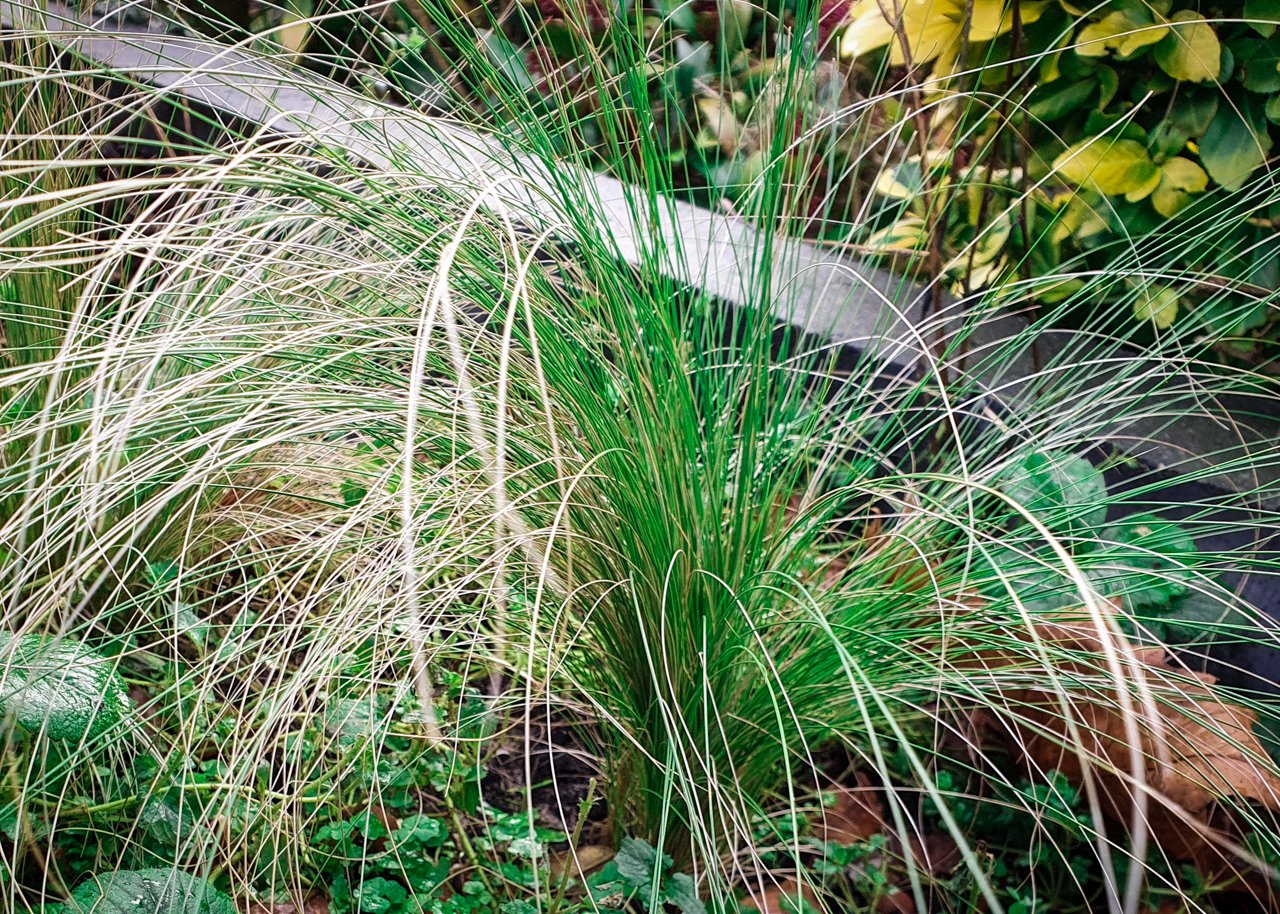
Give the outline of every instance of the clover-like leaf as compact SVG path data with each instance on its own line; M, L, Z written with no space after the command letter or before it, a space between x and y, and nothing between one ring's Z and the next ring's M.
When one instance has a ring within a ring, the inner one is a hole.
M357 911L361 914L383 914L398 909L408 896L407 890L399 883L382 876L363 880L351 894Z
M1148 196L1160 185L1161 173L1142 144L1130 139L1115 140L1109 137L1094 137L1071 146L1055 159L1054 168L1063 179L1075 185L1090 188L1108 196L1123 195L1131 202L1136 202Z
M326 704L322 719L322 724L326 732L335 737L341 746L349 747L374 738L379 730L385 724L386 700L381 694L357 698L331 698Z
M442 820L422 814L414 814L403 819L392 834L392 840L397 847L415 845L419 847L431 848L443 846L448 836L447 828Z
M1173 15L1170 31L1153 50L1153 57L1164 72L1178 81L1203 82L1216 78L1221 68L1222 49L1213 27L1197 12L1190 10L1181 10Z
M64 909L67 914L236 914L232 900L203 879L176 869L155 868L132 871L118 871L92 876L76 888Z
M78 641L32 634L15 637L8 633L0 633L0 710L29 732L42 734L51 739L76 742L97 737L122 719L128 706L128 699L112 661Z

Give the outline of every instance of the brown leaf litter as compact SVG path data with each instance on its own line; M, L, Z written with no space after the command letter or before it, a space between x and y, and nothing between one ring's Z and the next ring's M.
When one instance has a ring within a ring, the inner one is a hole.
M1231 806L1246 803L1270 812L1280 812L1280 779L1253 729L1256 713L1223 697L1213 676L1187 669L1158 647L1135 647L1126 641L1116 622L1120 607L1105 603L1101 623L1080 613L1034 624L1034 634L1050 657L1063 688L1010 686L1010 671L1019 665L1027 670L1028 652L981 651L974 666L991 673L991 685L1001 706L981 713L987 733L1008 742L1030 768L1042 773L1057 769L1075 786L1083 789L1091 776L1103 814L1127 828L1143 783L1148 801L1146 816L1152 838L1171 859L1192 863L1212 878L1243 877L1248 867L1232 847L1239 844L1244 824ZM1109 650L1122 672L1122 687L1104 660Z

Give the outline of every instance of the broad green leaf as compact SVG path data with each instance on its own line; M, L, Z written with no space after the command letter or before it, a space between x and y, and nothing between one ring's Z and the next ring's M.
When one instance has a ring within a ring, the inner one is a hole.
M1192 590L1180 596L1171 592L1168 602L1139 607L1144 612L1140 620L1141 628L1161 644L1183 644L1210 639L1221 631L1222 623L1251 624L1250 617L1221 600L1196 590ZM1149 595L1154 595L1153 591L1145 591Z
M1207 131L1217 112L1220 102L1220 92L1212 89L1187 89L1180 92L1178 101L1170 115L1171 119L1192 138L1199 138Z
M522 92L532 92L536 86L528 68L523 51L509 40L504 34L496 30L491 30L484 35L483 44L488 57L495 69L507 79L512 87Z
M123 685L115 671L113 662L79 642L31 634L16 638L3 632L0 642L0 711L13 717L23 728L33 733L43 733L50 739L78 742L98 736L123 718L128 704Z
M1056 245L1070 238L1078 240L1094 237L1108 230L1108 225L1096 208L1078 194L1071 193L1063 195L1067 199L1058 202L1059 210L1050 238Z
M1172 109L1152 131L1149 137L1149 147L1153 154L1161 156L1170 156L1178 154L1185 150L1189 141L1201 138L1212 122L1219 105L1217 90L1198 90L1187 87L1181 90Z
M742 145L742 127L737 118L730 103L719 96L698 98L695 103L704 125L701 134L711 138L712 146L720 148L726 155L734 155Z
M301 52L311 31L313 23L314 5L310 0L292 0L287 5L288 9L284 13L282 27L275 37L278 42L290 53L295 54Z
M1269 99L1266 104L1265 111L1265 116L1274 123L1280 123L1280 94Z
M160 795L148 799L139 813L138 824L148 836L164 845L175 846L186 835L190 833L191 817L186 809L173 805Z
M1245 88L1251 91L1266 94L1271 94L1280 91L1280 38L1267 41L1255 38L1248 38L1234 42L1231 47L1236 59L1236 75Z
M915 199L922 191L924 183L919 157L914 157L895 167L886 167L880 172L875 185L876 192L891 199L910 200Z
M1083 289L1085 285L1084 281L1079 279L1066 279L1055 281L1048 285L1037 287L1037 299L1049 303L1057 303L1065 300L1075 295Z
M683 914L705 914L706 909L698 895L695 884L689 875L682 873L675 873L670 876L664 888L663 894L666 900L672 904Z
M1156 166L1143 146L1134 140L1112 140L1108 137L1096 137L1071 146L1054 160L1054 168L1065 180L1078 186L1088 187L1108 196L1123 194L1131 203L1143 199L1155 190L1160 180L1160 169Z
M1076 37L1076 53L1086 57L1101 57L1113 52L1120 57L1129 57L1144 48L1163 40L1169 32L1168 26L1156 23L1137 11L1127 9L1109 13L1102 20L1086 25Z
M1217 76L1217 81L1219 85L1225 85L1234 73L1235 67L1235 57L1229 45L1223 45L1222 50L1222 66Z
M983 229L975 240L974 251L972 261L975 266L979 266L989 264L996 260L1003 251L1012 231L1012 220L1008 214L1004 214Z
M1153 515L1137 514L1101 531L1098 538L1104 543L1098 555L1104 564L1090 570L1090 578L1105 596L1122 596L1129 610L1167 605L1187 593L1187 583L1193 574L1187 565L1195 560L1197 552L1194 540L1181 526Z
M20 839L22 830L19 815L19 806L17 802L7 802L0 810L0 831L11 841L17 843Z
M1181 10L1172 17L1173 24L1170 31L1154 49L1153 56L1161 68L1170 76L1180 81L1203 82L1215 78L1221 70L1222 49L1214 29L1199 14L1190 10Z
M1033 97L1028 107L1028 113L1034 118L1041 121L1052 122L1059 120L1085 104L1094 95L1097 85L1088 81L1058 80L1042 87Z
M1165 162L1161 167L1161 181L1152 195L1152 203L1156 210L1166 217L1172 217L1189 203L1192 195L1203 192L1208 186L1208 176L1199 165L1184 157L1174 157Z
M1177 316L1179 303L1179 296L1174 290L1163 286L1156 286L1140 291L1133 304L1135 318L1140 321L1149 321L1162 330L1172 325Z
M1074 515L1073 520L1089 529L1100 527L1106 518L1106 485L1101 472L1086 459L1064 450L1033 451L1015 468L998 481L996 487L1052 528L1061 526L1065 515Z
M176 559L167 560L148 563L144 572L147 582L154 586L162 588L174 583L179 578L180 564Z
M1113 67L1099 65L1096 70L1098 79L1099 95L1097 106L1097 110L1103 110L1111 103L1119 89L1120 83L1119 75Z
M673 861L668 855L659 855L656 849L641 839L627 838L623 842L614 860L619 876L628 888L640 890L643 898L646 891L651 892L654 878L669 868Z
M92 876L78 886L67 903L66 914L236 914L232 900L204 880L176 869L155 868L132 871L118 871Z
M1256 96L1241 96L1234 105L1221 104L1199 144L1199 156L1210 177L1228 190L1239 190L1253 172L1263 164L1271 147L1271 140L1260 110L1261 102L1256 100Z
M1249 22L1251 27L1264 37L1271 37L1275 32L1280 21L1280 0L1245 0L1243 18Z
M671 71L672 83L678 96L684 99L691 99L696 97L698 93L696 87L708 79L713 72L712 47L709 41L692 42L682 37L674 42L676 61L674 69Z

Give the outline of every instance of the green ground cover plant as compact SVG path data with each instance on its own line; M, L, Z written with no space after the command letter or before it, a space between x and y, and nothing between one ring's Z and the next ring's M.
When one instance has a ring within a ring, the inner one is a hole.
M755 307L734 309L663 277L658 239L641 233L640 266L622 264L615 239L587 220L589 184L561 184L556 238L513 222L484 180L443 184L406 148L373 167L311 136L195 138L178 118L122 147L118 123L171 93L110 75L56 68L47 35L34 26L6 44L2 181L0 519L5 787L0 808L0 889L13 911L330 911L336 914L850 910L947 911L1237 910L1270 905L1280 781L1253 728L1265 698L1198 674L1207 640L1268 646L1275 636L1231 590L1229 573L1275 573L1265 554L1197 539L1274 523L1273 449L1222 457L1212 469L1259 472L1246 491L1209 491L1169 521L1166 484L1106 444L1130 423L1218 413L1213 396L1271 396L1256 366L1215 359L1228 330L1172 323L1138 343L1144 358L1114 359L1114 318L1163 293L1145 258L1195 245L1147 232L1104 272L1059 260L1038 280L973 284L965 315L937 315L901 346L922 368L894 375L776 323L771 238L808 222L856 224L807 205L818 184L797 180L795 148L826 143L828 122L808 120L827 7L770 13L797 49L761 78L768 138L750 175L703 177L715 200L740 181L761 235ZM650 213L694 182L666 135L632 127L662 121L668 89L651 92L653 36L686 41L709 20L628 8L602 27L582 9L512 8L554 19L592 65L590 119L532 96L482 11L427 4L406 14L448 51L478 122L505 111L501 139L535 160L594 160L631 179L635 212ZM1035 371L1012 406L995 403L986 380L1061 316L1039 316L1001 343L975 346L972 335L1008 308L1031 310L1049 285L1086 334ZM874 100L833 104L874 149L879 111L903 95L888 81ZM1255 196L1216 194L1222 221L1274 206L1274 191L1258 181ZM763 41L754 10L735 39L721 14L707 43ZM1202 300L1230 312L1249 290L1225 281ZM873 159L873 189L901 180L894 162ZM1166 469L1177 480L1212 475L1190 460ZM289 22L335 32L316 9ZM1137 482L1123 489L1105 479L1127 467ZM610 52L587 56L587 28Z

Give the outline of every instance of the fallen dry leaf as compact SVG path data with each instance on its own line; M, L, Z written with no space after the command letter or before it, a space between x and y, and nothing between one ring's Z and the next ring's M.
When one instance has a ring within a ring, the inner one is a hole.
M566 852L554 855L551 860L550 871L553 880L558 881L567 874L573 877L579 877L590 873L606 863L616 854L612 847L601 845L582 845L573 852Z
M1112 616L1104 620L1111 631L1100 631L1091 620L1075 618L1037 624L1036 635L1061 658L1054 664L1063 681L1078 686L1069 690L1009 687L1009 669L1027 658L1010 652L981 652L976 664L992 674L992 683L1003 706L995 715L1003 736L1032 768L1044 773L1055 768L1078 787L1084 784L1086 767L1097 782L1103 812L1116 821L1128 825L1136 792L1133 748L1140 754L1141 775L1151 790L1148 818L1152 836L1167 854L1216 873L1237 873L1238 865L1222 847L1225 837L1221 800L1249 801L1267 810L1280 811L1280 783L1253 729L1254 712L1222 698L1212 677L1175 666L1161 648L1135 649L1127 645ZM1124 691L1134 713L1126 715L1114 680L1105 671L1104 638L1121 651L1124 673L1134 687ZM1154 710L1140 706L1138 684L1154 695Z
M800 885L794 878L788 878L764 890L763 894L751 894L743 903L743 908L757 911L761 914L797 914L799 907L797 900L801 898L816 910L822 911L815 893L806 885Z
M900 888L896 888L878 899L876 903L876 914L916 914L918 909L911 891Z
M848 845L860 843L883 831L885 826L884 809L879 788L873 786L865 774L858 772L855 787L842 786L828 792L835 797L833 804L823 809L823 815L816 828L815 836L819 841Z

